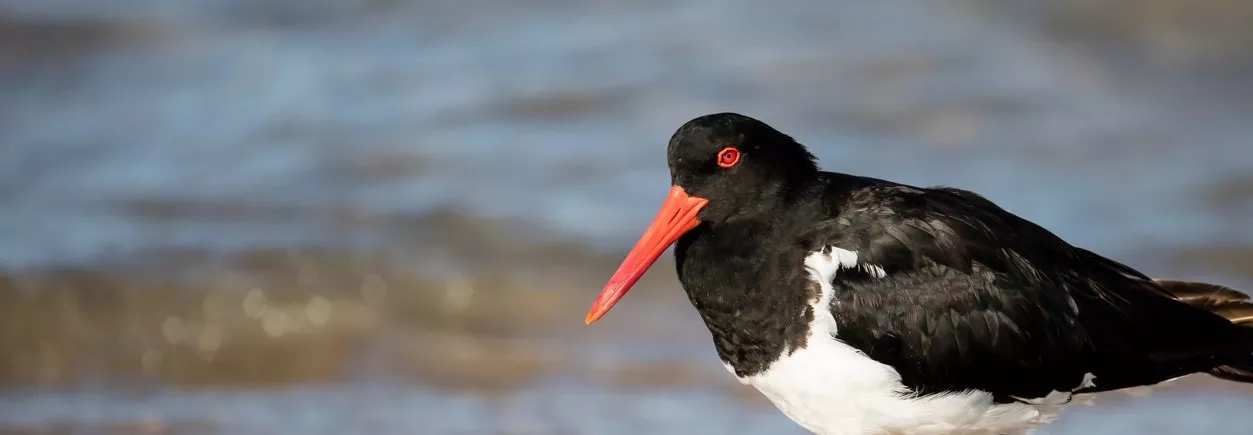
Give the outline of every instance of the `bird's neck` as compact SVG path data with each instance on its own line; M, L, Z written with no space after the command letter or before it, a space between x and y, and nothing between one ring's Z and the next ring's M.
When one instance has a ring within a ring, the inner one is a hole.
M742 219L701 226L684 236L676 247L676 264L680 281L692 304L698 310L711 333L720 357L741 376L748 376L766 369L785 349L796 348L804 339L808 322L804 321L807 299L802 255L786 248L792 246L790 233L796 221L777 219ZM798 216L812 213L808 205L795 203L792 208L776 210L771 216L793 215Z
M813 312L809 310L811 282L804 265L805 257L809 254L800 242L801 234L818 223L836 216L842 199L859 186L869 183L870 179L842 174L824 173L765 208L761 216L702 225L682 237L676 246L676 265L680 281L691 302L700 313L712 335L720 357L742 377L763 371L785 351L803 346Z

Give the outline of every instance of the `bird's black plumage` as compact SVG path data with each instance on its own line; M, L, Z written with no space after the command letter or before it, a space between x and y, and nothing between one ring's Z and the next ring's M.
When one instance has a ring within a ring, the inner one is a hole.
M808 253L836 248L856 252L859 267L841 271L831 284L836 291L829 308L840 328L834 337L898 371L904 385L917 394L978 390L990 392L998 402L1042 397L1053 391L1095 392L1155 383L1191 373L1253 368L1253 328L1241 327L1204 305L1186 303L1155 281L1128 266L1070 244L1045 229L1007 211L975 193L953 188L924 188L864 177L819 171L811 154L789 137L750 117L725 112L688 121L670 141L669 160L674 184L710 202L700 214L701 224L681 237L676 246L676 266L682 285L710 330L720 356L742 377L760 373L785 354L805 348L816 288L803 264ZM728 170L715 166L711 157L728 145L743 150L743 163ZM1097 379L1096 386L1080 385L1089 374Z
M834 221L818 224L825 229L816 240L862 253L860 261L882 267L888 273L882 278L846 274L836 278L837 295L831 307L838 322L848 325L837 337L877 360L896 367L906 385L923 394L972 388L992 392L998 400L1009 401L1013 397L1039 398L1053 391L1074 391L1089 372L1101 381L1088 391L1101 391L1154 383L1199 371L1253 354L1253 332L1207 311L1176 300L1152 280L1129 267L1067 243L1051 233L968 192L952 189L924 189L895 185L878 185L860 189L840 206Z

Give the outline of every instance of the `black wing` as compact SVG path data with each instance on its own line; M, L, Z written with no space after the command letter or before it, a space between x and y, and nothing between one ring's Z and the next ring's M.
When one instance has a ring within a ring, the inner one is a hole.
M1214 367L1217 361L1238 354L1246 358L1253 342L1248 331L1204 310L1180 302L1147 277L1125 265L1070 245L1046 230L1004 210L974 193L948 188L923 189L885 183L863 187L842 198L830 199L836 217L813 228L805 242L857 251L860 263L878 265L887 275L875 277L861 270L840 271L833 283L836 292L831 309L839 325L838 338L898 370L906 386L921 394L972 389L994 392L998 401L1042 397L1053 391L1071 391L1079 388L1087 373L1095 376L1094 386L1084 385L1083 393L1149 384Z

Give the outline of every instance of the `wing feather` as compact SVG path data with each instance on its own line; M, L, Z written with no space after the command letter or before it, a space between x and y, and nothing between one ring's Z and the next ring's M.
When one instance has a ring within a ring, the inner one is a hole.
M1087 374L1097 375L1095 391L1150 383L1211 367L1214 349L1249 349L1247 343L1237 345L1232 334L1212 333L1232 324L1208 312L1180 303L1157 283L1128 266L1070 245L1046 230L1003 210L976 194L952 188L921 189L871 185L840 199L837 216L806 234L812 243L858 251L859 263L881 267L887 275L851 274L835 276L832 312L843 327L838 338L897 369L906 385L921 393L972 389L991 391L1000 399L1042 397L1052 391L1068 391L1079 388ZM1180 333L1178 327L1194 328L1198 335ZM1172 318L1170 329L1160 325L1163 318ZM1220 299L1228 295L1220 291L1208 297Z

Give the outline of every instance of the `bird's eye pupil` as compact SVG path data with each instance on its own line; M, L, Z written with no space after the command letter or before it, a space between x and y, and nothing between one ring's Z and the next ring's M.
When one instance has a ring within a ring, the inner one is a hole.
M720 167L728 168L737 164L740 158L740 152L735 147L728 147L719 152L718 157L718 163Z

